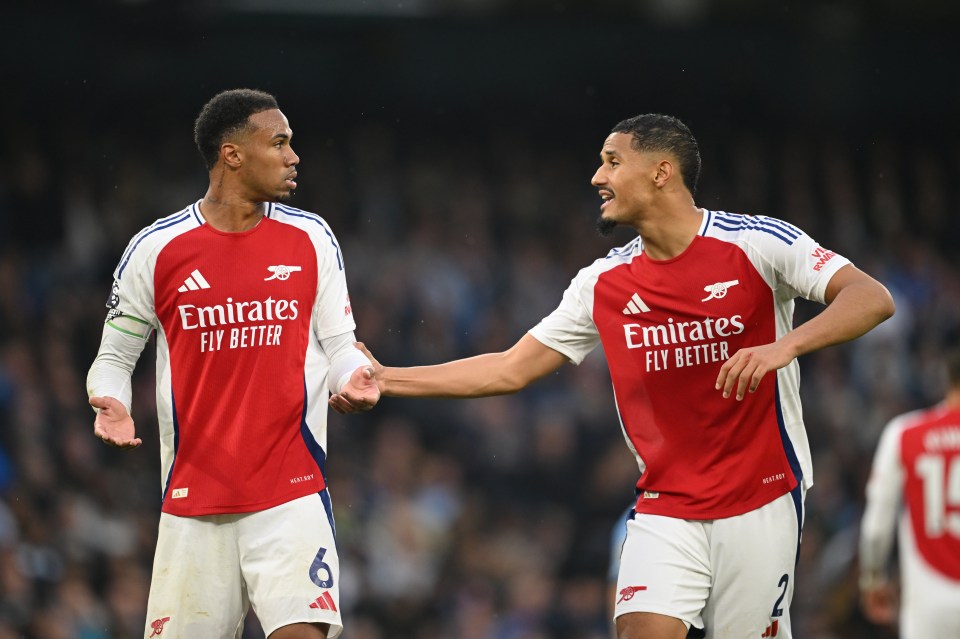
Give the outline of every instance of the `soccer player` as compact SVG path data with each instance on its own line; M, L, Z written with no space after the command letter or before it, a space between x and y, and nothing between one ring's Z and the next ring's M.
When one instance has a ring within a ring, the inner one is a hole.
M116 269L101 346L87 377L89 402L97 411L93 432L106 443L127 450L140 445L130 413L132 371L150 334L157 334L157 396L161 452L162 507L144 637L228 639L241 636L244 616L252 605L269 639L313 639L340 635L339 570L331 505L324 475L328 388L371 408L379 398L370 363L354 346L354 323L344 275L343 255L332 231L321 217L283 204L296 187L298 157L291 147L292 129L271 94L240 88L215 95L203 108L195 123L195 139L209 172L209 188L201 200L145 228L131 240Z
M624 639L683 639L691 626L704 629L707 637L729 639L791 636L789 613L806 490L812 484L810 456L798 398L798 355L858 337L893 314L893 299L882 285L790 224L770 217L740 215L698 208L693 200L700 169L699 149L689 129L674 117L648 113L618 123L602 145L600 166L592 180L602 199L599 228L607 232L620 223L634 228L640 236L578 272L557 308L508 350L431 366L392 369L374 361L376 382L385 396L476 397L515 392L569 362L579 363L597 344L603 344L624 433L642 472L636 486L638 497L623 548L615 613L618 636ZM793 329L794 298L799 296L827 304L821 314ZM362 409L363 405L335 395L330 405L341 413Z
M960 637L960 349L950 351L946 358L948 388L943 402L934 407L897 416L885 427L878 445L867 490L867 506L862 520L859 563L862 607L868 619L879 624L891 624L897 616L895 591L886 571L899 512L898 544L901 588L900 631L902 639L917 639L935 637Z

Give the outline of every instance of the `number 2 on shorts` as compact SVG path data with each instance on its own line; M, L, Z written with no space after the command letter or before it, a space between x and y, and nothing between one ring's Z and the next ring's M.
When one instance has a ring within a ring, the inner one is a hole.
M775 603L771 614L771 618L779 617L783 615L783 610L780 606L785 596L789 579L789 574L783 574L778 583L782 590L780 595L777 599Z

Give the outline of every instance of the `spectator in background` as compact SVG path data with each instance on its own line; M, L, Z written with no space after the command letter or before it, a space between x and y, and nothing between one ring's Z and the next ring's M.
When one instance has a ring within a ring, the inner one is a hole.
M878 444L867 489L867 502L861 526L859 566L862 609L869 620L886 626L895 622L898 610L895 584L889 573L888 565L897 528L900 582L899 626L902 639L919 639L960 637L960 349L953 349L945 357L948 387L943 401L934 407L906 413L891 420L884 430Z

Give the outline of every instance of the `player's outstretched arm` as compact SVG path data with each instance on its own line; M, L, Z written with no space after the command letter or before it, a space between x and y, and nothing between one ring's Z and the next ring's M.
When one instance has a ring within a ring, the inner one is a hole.
M510 350L498 353L490 353L437 365L405 368L383 367L377 378L384 395L410 397L460 398L481 397L513 393L520 390L536 380L560 368L567 360L565 356L546 346L531 335L526 333Z
M104 442L115 447L127 450L139 447L143 443L140 438L135 437L135 427L134 422L123 404L113 397L100 397L94 396L89 398L90 405L98 410L94 425L94 434Z
M375 379L383 396L458 398L481 397L513 393L525 387L534 381L558 369L568 361L565 356L541 343L528 333L508 350L500 353L490 353L436 365L404 368L398 367L383 367L361 343L357 345L371 361L373 365ZM336 398L331 398L331 407L338 403Z
M895 306L891 295L883 285L849 263L838 270L828 284L825 297L828 306L815 317L794 329L774 343L739 350L722 366L716 382L716 390L722 390L724 397L729 397L736 388L736 399L741 401L747 391L754 392L766 374L785 366L798 356L829 346L852 340L864 334L894 314Z

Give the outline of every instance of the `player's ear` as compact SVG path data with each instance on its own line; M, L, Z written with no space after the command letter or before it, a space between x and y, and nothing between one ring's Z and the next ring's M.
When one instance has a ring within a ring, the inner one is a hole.
M239 168L242 163L242 152L240 148L236 143L226 142L220 146L220 156L226 166L233 168Z
M656 173L654 177L654 181L657 187L661 188L667 184L673 176L674 168L673 164L669 160L665 159L658 162L656 169Z

